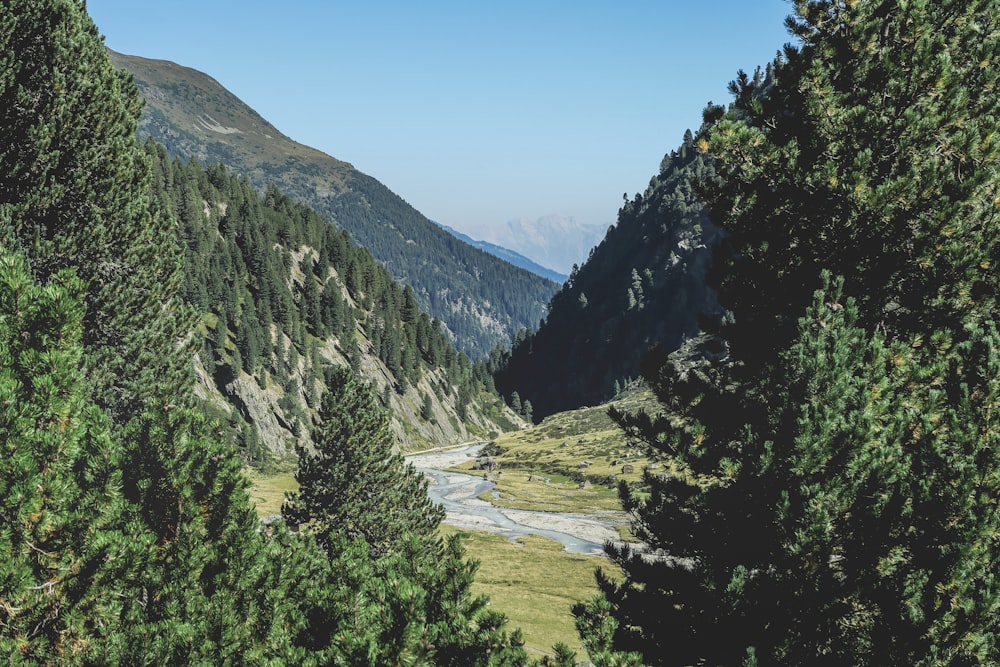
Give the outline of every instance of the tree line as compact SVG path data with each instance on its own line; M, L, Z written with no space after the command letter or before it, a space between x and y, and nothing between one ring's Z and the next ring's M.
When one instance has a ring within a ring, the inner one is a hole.
M200 358L220 389L242 372L253 376L261 387L280 387L284 417L298 429L307 429L324 389L324 368L330 353L321 351L332 341L340 359L358 372L363 354L373 354L387 368L396 396L434 373L433 386L440 398L454 404L458 419L465 420L471 410L483 412L502 424L507 423L497 401L493 381L485 363L459 352L441 323L422 310L411 287L401 286L367 250L355 244L349 234L304 204L295 202L273 185L259 193L247 179L236 176L220 164L204 167L194 160L187 163L170 158L163 147L149 139L144 146L152 165L152 193L162 211L176 219L184 263L179 294L200 313L205 332ZM249 461L266 463L267 452L250 426L234 413L239 438Z
M0 9L0 145L0 405L0 651L10 664L366 664L425 663L459 665L525 664L520 636L504 629L504 618L469 590L476 564L464 561L459 543L436 537L441 511L428 504L424 485L400 460L385 437L385 417L369 387L345 370L328 372L315 441L350 458L354 478L320 487L303 464L301 492L288 500L286 520L263 529L252 509L239 457L218 423L206 418L194 398L191 356L200 344L194 332L200 313L186 301L185 252L176 239L180 224L150 180L167 177L134 138L141 103L131 78L113 67L83 3L73 0L13 1ZM253 208L258 198L247 193L230 205ZM381 480L359 494L355 477ZM287 295L279 290L270 304L279 311ZM235 268L244 251L227 253ZM248 305L238 301L236 327ZM320 318L303 326L327 326Z

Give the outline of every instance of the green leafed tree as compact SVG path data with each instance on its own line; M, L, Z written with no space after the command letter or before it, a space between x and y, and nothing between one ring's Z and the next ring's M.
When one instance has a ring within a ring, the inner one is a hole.
M993 2L900 2L893 0L839 3L798 0L787 25L802 45L788 48L773 65L768 82L742 74L730 85L735 98L730 112L713 118L696 142L715 159L719 178L699 183L715 222L724 225L729 239L716 256L716 279L724 305L739 316L727 335L734 353L748 363L766 362L777 341L786 346L796 335L796 322L820 286L821 269L846 278L845 289L858 300L864 325L896 332L920 332L992 310L997 292L991 279L995 233L991 227L997 193L995 169L1000 143L996 130L1000 99L979 93L997 86L996 53L998 9Z
M998 98L978 92L992 89L999 64L1000 10L993 2L798 1L789 25L801 45L787 48L763 77L741 77L731 86L736 99L728 111L710 107L696 144L714 158L715 177L699 184L713 218L728 234L714 265L720 303L729 311L716 330L728 343L728 357L683 371L669 359L651 357L645 373L669 416L615 415L628 432L664 453L668 473L645 475L643 492L623 485L622 498L649 553L610 550L627 574L621 584L602 580L603 598L579 610L582 626L614 652L638 651L647 664L852 665L994 664L1000 657L996 613L1000 592L994 573L1000 524L1000 460L996 455L997 337L997 236Z

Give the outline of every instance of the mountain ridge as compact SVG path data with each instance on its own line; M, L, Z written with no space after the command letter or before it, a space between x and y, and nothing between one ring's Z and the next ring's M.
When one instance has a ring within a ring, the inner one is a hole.
M501 224L483 225L468 225L464 227L464 233L489 243L513 250L538 264L568 276L572 271L572 267L582 265L593 249L605 235L608 225L582 223L570 216L553 214L531 219L522 217L509 220Z
M181 294L198 314L201 348L194 353L195 391L207 413L227 423L245 459L259 466L290 459L299 445L309 450L320 397L330 387L330 367L350 367L376 390L382 407L387 408L394 441L404 450L464 442L520 426L520 419L502 404L483 362L472 362L445 339L438 323L418 308L411 289L398 284L366 251L304 204L293 201L272 185L263 195L219 164L206 169L195 162L171 160L162 146L149 141L145 147L153 170L153 195L177 226L178 242L184 254Z
M623 203L616 225L610 227L604 239L593 249L587 261L573 272L551 302L549 314L537 330L519 334L511 351L493 358L496 388L508 396L517 391L520 400L531 400L536 418L561 411L604 402L616 394L617 388L640 376L642 360L649 350L659 345L665 353L683 348L693 355L719 353L704 349L699 318L719 311L715 293L706 284L712 261L712 249L721 239L721 232L712 222L691 185L696 177L704 178L712 172L712 162L698 150L689 131L678 149L667 154L644 192Z
M293 198L302 201L347 231L398 279L412 286L420 304L443 323L458 348L476 358L483 358L499 343L509 342L515 332L538 322L559 285L459 241L437 226L376 179L355 169L352 165L289 138L209 75L171 62L121 54L108 49L112 63L130 73L147 103L138 127L140 137L151 137L166 147L171 156L186 160L193 158L206 165L220 163L249 180L260 191L272 183Z

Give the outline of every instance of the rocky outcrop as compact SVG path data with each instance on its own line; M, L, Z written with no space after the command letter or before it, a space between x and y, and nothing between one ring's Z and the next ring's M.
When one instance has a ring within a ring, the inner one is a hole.
M362 339L360 372L374 387L380 397L387 398L391 430L401 451L408 451L462 443L494 435L506 429L488 416L481 401L494 400L490 410L501 412L508 423L518 427L524 422L497 397L481 397L470 402L465 420L458 417L455 391L444 389L445 379L440 371L428 371L415 386L410 385L400 394L395 390L396 382L387 368L375 355L367 340ZM194 363L197 380L196 394L239 424L236 429L253 428L254 435L273 458L280 460L295 456L296 443L311 449L310 429L318 417L315 409L310 408L304 389L307 375L304 358L291 371L298 379L299 394L295 397L298 404L306 407L302 418L287 414L281 407L282 390L265 376L262 380L244 372L234 375L229 367L217 368L214 376L210 375L196 354ZM318 350L323 362L344 366L349 365L335 339L331 338ZM424 416L425 396L430 402L429 419ZM286 336L285 349L290 345Z
M294 454L296 442L300 439L294 433L302 428L286 418L277 404L277 398L273 396L274 392L261 389L255 380L247 374L242 374L224 387L225 394L247 423L256 429L258 436L272 454L281 458Z

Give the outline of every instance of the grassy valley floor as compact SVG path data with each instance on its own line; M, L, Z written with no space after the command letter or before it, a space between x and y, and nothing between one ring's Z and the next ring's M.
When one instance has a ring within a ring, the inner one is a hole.
M577 651L581 660L585 658L575 627L571 607L575 602L587 600L597 592L593 573L598 566L614 572L611 562L601 557L567 553L558 542L541 537L531 536L511 541L500 535L471 531L443 525L442 535L460 533L468 558L481 562L473 590L489 596L492 608L507 614L510 628L521 628L527 649L533 657L552 654L551 646L560 641ZM291 472L265 474L247 470L252 483L251 496L261 517L279 514L285 491L293 491L298 487Z
M645 466L655 470L660 464L638 445L629 442L607 415L608 404L552 415L535 427L500 435L490 450L500 469L487 473L499 495L482 498L500 507L541 512L569 512L605 519L615 519L625 540L628 536L627 518L622 513L615 487L620 480L638 484ZM567 553L559 543L540 536L519 537L512 541L503 536L443 524L442 535L460 533L469 558L481 562L474 589L490 597L491 607L508 615L510 628L520 628L531 656L552 655L551 646L560 641L577 652L579 661L587 658L577 635L571 608L574 603L587 600L597 592L593 571L599 566L612 576L621 574L606 557ZM298 488L291 470L266 474L248 470L252 483L251 494L261 517L280 513L284 493ZM656 410L657 404L649 391L631 391L613 403L621 409L632 411L641 409ZM470 473L474 462L470 460L453 469Z
M616 573L613 563L602 557L567 553L558 542L539 536L530 536L510 541L500 535L461 530L445 525L442 529L443 534L461 533L468 557L481 562L472 590L489 596L492 608L501 611L509 617L509 627L522 629L526 648L533 659L552 654L553 643L562 642L577 652L579 661L587 658L576 631L571 608L574 603L587 600L597 593L593 571L600 566L607 572Z

